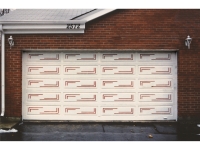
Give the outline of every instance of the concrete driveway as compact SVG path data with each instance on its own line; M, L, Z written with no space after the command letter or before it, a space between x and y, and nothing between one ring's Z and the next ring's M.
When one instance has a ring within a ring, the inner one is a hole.
M180 129L179 124L175 122L169 123L127 123L122 123L124 122L118 123L113 122L111 123L84 123L86 122L78 123L74 122L68 123L61 123L57 122L53 123L31 122L33 123L27 122L22 122L14 127L19 132L15 132L7 133L9 132L0 133L0 141L180 141L184 140L191 141L196 141L200 140L200 135L197 135L197 130L195 130L195 133L190 132L190 133L183 132L179 133L183 128Z

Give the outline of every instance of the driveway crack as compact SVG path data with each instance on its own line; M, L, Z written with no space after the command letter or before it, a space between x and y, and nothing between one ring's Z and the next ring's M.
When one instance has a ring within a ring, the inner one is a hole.
M154 123L153 125L154 129L160 134L163 134L160 132L159 131L156 127Z

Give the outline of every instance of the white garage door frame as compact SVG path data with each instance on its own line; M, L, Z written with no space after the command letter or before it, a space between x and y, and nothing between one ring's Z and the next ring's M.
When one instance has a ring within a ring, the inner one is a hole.
M144 51L125 51L113 50L110 52L106 51L85 51L81 50L73 51L68 50L64 51L52 51L24 50L22 56L22 120L52 120L75 121L115 121L168 120L177 120L177 53L174 51Z

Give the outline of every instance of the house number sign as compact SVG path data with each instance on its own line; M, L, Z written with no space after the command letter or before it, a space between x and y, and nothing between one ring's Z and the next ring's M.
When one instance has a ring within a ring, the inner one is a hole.
M66 30L67 29L80 29L80 24L67 24Z

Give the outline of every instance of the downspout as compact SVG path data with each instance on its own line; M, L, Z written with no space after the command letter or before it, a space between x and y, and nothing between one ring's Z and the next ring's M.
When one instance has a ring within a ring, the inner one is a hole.
M4 34L2 29L2 25L0 25L1 37L1 116L4 116L5 112L5 34Z

